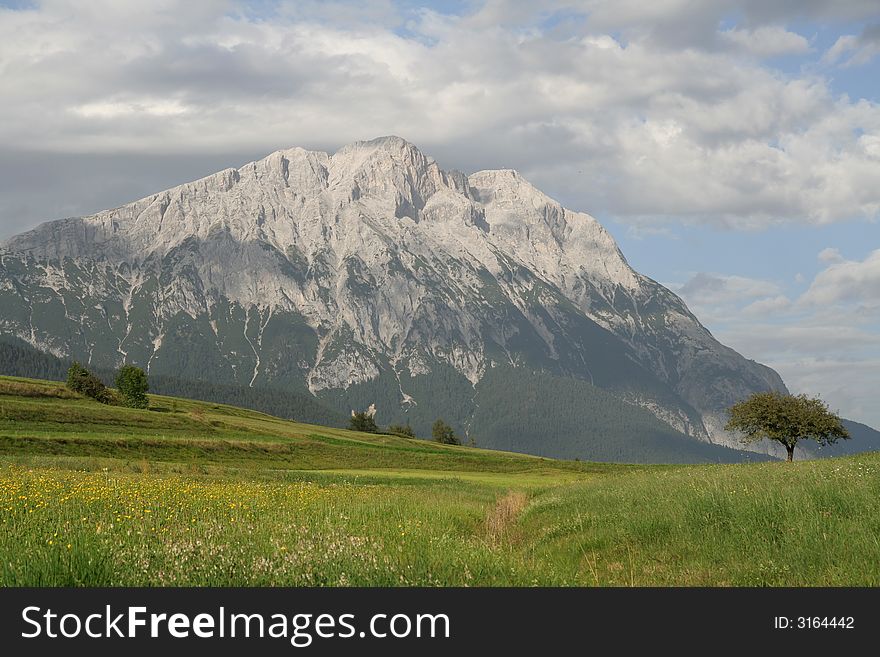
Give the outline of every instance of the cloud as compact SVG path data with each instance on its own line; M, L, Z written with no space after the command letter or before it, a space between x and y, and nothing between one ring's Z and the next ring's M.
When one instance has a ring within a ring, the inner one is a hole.
M670 0L649 2L463 3L469 10L459 15L391 2L259 3L165 0L154 3L44 0L29 10L0 10L0 79L5 95L0 110L0 138L9 152L102 154L135 157L150 154L180 158L269 151L293 145L332 150L349 141L392 133L409 138L445 165L467 171L511 166L570 205L653 230L682 221L751 230L782 222L822 224L880 215L880 123L880 108L875 103L835 96L825 78L810 73L786 76L759 63L765 55L805 52L806 39L783 26L794 17L858 20L878 11L874 2L721 2ZM718 25L737 7L742 21L719 32Z
M873 251L864 261L853 261L843 260L838 253L834 253L837 257L825 260L831 265L818 274L808 289L801 298L801 302L810 305L829 305L855 301L861 309L880 309L880 249ZM829 251L827 249L820 253L820 258Z
M725 302L750 300L774 294L778 294L781 290L779 286L773 282L740 276L729 276L700 272L695 274L683 285L676 290L686 299L697 303L704 302L727 303Z
M189 109L177 101L167 101L159 99L131 99L126 102L103 102L87 103L69 108L72 112L86 118L111 119L123 116L142 115L150 116L167 117L185 114Z
M762 312L775 312L791 303L784 295L781 286L775 282L747 277L700 272L693 275L684 285L670 287L683 298L690 308L702 322L713 327L727 327L732 317L740 319L746 316L762 316Z
M812 395L819 395L828 402L832 409L845 417L866 423L876 428L880 426L880 414L877 407L877 380L880 369L880 358L856 358L808 357L775 360L767 363L780 373L792 391L798 393L802 392Z
M764 317L781 313L789 309L792 304L791 300L785 295L776 295L776 296L759 299L749 304L742 309L743 314L758 317Z
M769 311L763 316L777 321L755 325L753 317L746 316L714 329L713 333L723 342L748 357L756 359L776 370L792 392L820 395L847 417L880 428L880 408L877 404L877 382L880 377L880 335L875 326L863 327L848 325L848 316L828 317L802 314L795 320L790 315L792 306L785 306L778 312ZM802 322L790 324L779 323L787 321Z
M780 285L747 277L702 273L695 274L677 290L701 320L707 323L719 340L746 356L767 364L778 371L792 391L820 394L848 417L880 427L880 409L875 396L880 377L880 250L873 251L862 260L847 260L838 249L826 248L818 254L823 268L817 273L806 291L795 297L785 294Z
M782 55L805 54L811 51L809 41L801 35L779 26L762 26L752 30L732 29L721 32L721 37L732 45L758 57L770 57Z
M649 3L638 0L576 0L566 4L580 8L587 13L593 26L608 30L620 30L659 45L665 45L676 48L684 44L693 47L712 48L718 45L717 26L732 15L740 17L742 23L752 29L768 26L775 28L784 21L809 20L844 23L876 17L878 12L876 4L873 0L775 0L771 2L764 0L655 0Z
M0 180L6 188L0 196L0 239L18 233L49 218L80 216L117 206L193 179L197 179L228 167L232 163L239 165L255 159L260 152L246 152L218 155L195 154L170 158L165 155L139 153L135 158L129 154L74 154L60 153L46 154L0 149Z
M828 247L819 252L818 257L819 262L828 263L839 262L843 260L843 258L839 250L835 248Z
M867 26L859 35L844 35L838 38L822 59L826 64L838 66L842 68L865 65L872 61L880 52L880 23Z
M775 0L771 2L764 0L657 0L648 6L639 0L583 0L572 3L576 6L587 8L611 24L649 25L661 21L686 21L688 17L708 15L716 26L720 19L735 12L743 16L744 22L755 25L778 23L782 20L815 19L846 22L876 15L876 3L872 0Z
M842 358L846 354L851 359L868 348L880 348L880 334L860 328L827 323L813 325L810 318L805 318L803 325L783 325L772 323L756 324L750 320L748 324L744 323L724 331L725 340L741 348L746 345L747 353L760 356L763 361L778 361L784 357Z

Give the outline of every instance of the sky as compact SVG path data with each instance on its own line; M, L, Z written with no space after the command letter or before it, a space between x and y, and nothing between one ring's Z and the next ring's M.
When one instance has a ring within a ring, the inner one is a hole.
M819 395L843 415L880 428L880 38L880 1L866 0L579 0L530 3L507 0L377 1L94 0L0 0L0 240L49 219L92 213L295 145L332 152L347 142L395 133L406 138L445 167L470 172L487 168L513 168L570 209L589 212L606 225L635 269L676 291L720 341L779 371L791 391Z

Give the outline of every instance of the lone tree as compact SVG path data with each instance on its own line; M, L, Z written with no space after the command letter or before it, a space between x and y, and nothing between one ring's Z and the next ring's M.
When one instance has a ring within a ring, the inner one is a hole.
M141 369L132 365L125 365L119 369L115 382L117 388L122 398L123 405L133 408L147 408L149 403L146 394L148 387L148 382L146 373Z
M352 430L371 433L378 433L379 429L374 418L374 413L371 413L370 410L364 411L353 411L350 420L350 427Z
M110 404L114 402L113 394L105 387L104 383L78 362L74 361L70 366L67 373L67 387L74 391L92 398L101 403Z
M730 418L725 428L743 432L742 440L746 443L755 442L765 438L781 443L786 448L789 462L793 461L795 447L799 440L809 439L815 440L821 445L829 445L835 443L839 438L848 439L850 435L838 416L831 412L825 402L817 398L811 398L803 394L795 396L774 392L755 393L747 399L732 406L728 411Z
M456 445L460 445L461 443L460 439L456 436L452 427L447 424L441 419L437 419L432 427L432 437L434 441L444 444Z

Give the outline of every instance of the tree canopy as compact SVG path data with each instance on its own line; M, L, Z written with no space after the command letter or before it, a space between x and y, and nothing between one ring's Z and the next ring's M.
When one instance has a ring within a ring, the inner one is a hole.
M67 372L67 379L66 384L69 389L92 398L102 403L109 404L113 403L114 399L112 394L106 387L103 382L94 375L77 361L73 361L70 366Z
M117 388L122 398L122 402L125 406L144 409L148 407L149 403L146 394L148 387L148 381L146 373L140 368L133 365L124 365L118 371L115 382Z
M746 443L756 442L765 438L781 443L787 449L788 461L792 461L795 447L800 440L814 440L822 445L833 444L839 439L849 439L849 434L838 416L830 411L826 403L818 398L811 398L804 394L794 396L777 392L755 393L747 399L736 404L729 409L729 420L725 428L730 431L742 431L742 440Z
M350 420L350 427L352 430L371 433L377 433L379 429L375 421L373 414L368 411L353 411Z
M444 444L459 445L461 444L461 440L456 435L452 427L447 424L441 419L437 419L432 427L432 437L434 441Z
M402 437L407 438L416 438L415 434L408 422L406 425L394 424L389 425L388 429L388 433Z

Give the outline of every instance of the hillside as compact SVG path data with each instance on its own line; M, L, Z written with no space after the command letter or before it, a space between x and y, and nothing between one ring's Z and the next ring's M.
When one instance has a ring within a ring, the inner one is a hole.
M217 465L304 470L335 470L380 468L490 472L521 472L548 469L557 472L578 472L586 470L585 465L516 454L442 445L429 441L358 432L284 420L269 415L237 407L150 394L150 407L146 410L104 405L67 390L63 383L11 377L0 377L0 454L11 455L105 458L173 464L188 463L203 471Z
M260 411L280 417L316 424L339 426L347 424L348 414L335 411L318 400L307 391L294 391L269 387L252 387L194 379L186 379L173 376L153 375L150 379L150 389L155 393L192 399L229 404ZM70 362L49 354L38 351L23 341L7 336L0 336L0 375L5 375L59 381L65 380ZM115 376L115 370L103 368L91 368L92 372L108 386L112 386Z
M721 465L634 466L564 461L305 425L230 406L151 395L149 411L104 406L70 392L58 383L1 377L0 388L0 586L304 585L317 586L655 585L880 586L880 454L806 462Z
M379 412L378 419L383 424L409 422L423 436L430 436L430 426L439 415L454 425L463 427L469 438L482 447L557 458L644 463L682 463L760 461L769 457L692 440L644 410L629 405L602 389L582 382L539 374L530 374L507 367L497 367L488 372L476 387L465 393L456 390L454 373L448 372L451 382L448 388L439 387L440 375L434 377L434 390L441 389L443 396L430 406L415 405L404 415ZM356 397L352 392L344 399L329 397L319 401L307 391L293 392L272 387L231 385L153 375L149 384L154 392L207 401L231 404L313 424L348 426L346 407L363 408L376 403L380 409L394 407L398 386L388 389L374 383L365 385ZM69 362L33 349L25 342L0 337L0 374L64 380ZM108 385L112 385L113 371L98 369L94 371Z

